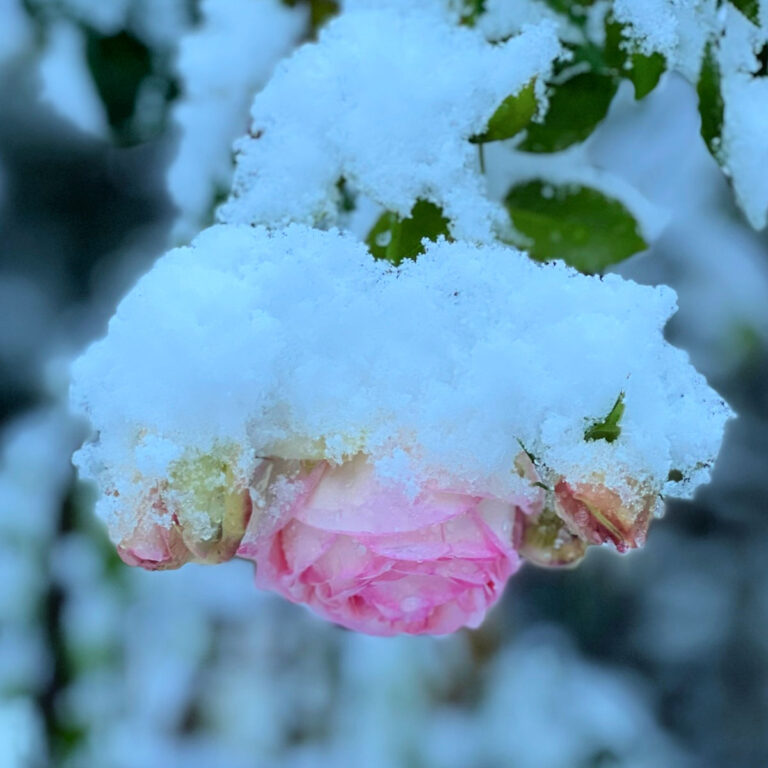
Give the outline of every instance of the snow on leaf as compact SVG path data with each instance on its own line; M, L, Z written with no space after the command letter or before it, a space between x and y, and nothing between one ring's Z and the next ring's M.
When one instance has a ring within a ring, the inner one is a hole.
M518 93L512 94L505 99L491 117L485 130L480 134L469 138L472 143L484 143L512 138L529 125L530 121L536 114L538 106L533 83L529 83Z
M650 93L658 84L667 66L666 59L663 54L655 51L649 54L636 50L636 44L631 40L627 29L621 24L616 21L611 13L605 19L605 57L607 63L617 75L628 79L633 83L635 90L635 99L640 100Z
M332 190L341 175L359 192L384 208L406 217L419 197L434 201L451 221L451 235L478 241L492 240L494 224L504 216L499 207L487 199L470 137L482 132L504 99L522 89L536 77L547 75L560 47L552 24L542 23L499 45L489 44L480 31L453 23L445 14L429 5L350 9L321 29L318 43L305 45L279 67L270 83L254 99L252 133L237 144L238 159L232 195L218 213L222 222L278 225L292 221L325 226L339 222Z
M616 79L611 75L594 72L581 72L554 86L550 97L549 106L542 123L533 122L529 124L526 136L517 148L524 151L537 152L557 152L586 139L606 116L617 87Z

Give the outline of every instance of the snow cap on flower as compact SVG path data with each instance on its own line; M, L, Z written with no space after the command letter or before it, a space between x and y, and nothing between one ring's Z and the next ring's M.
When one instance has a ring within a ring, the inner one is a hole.
M457 25L438 3L387 3L378 8L353 6L322 29L318 42L306 44L278 66L270 82L253 100L251 132L236 145L239 154L231 198L218 210L221 222L281 225L290 222L336 224L339 212L337 185L341 179L379 205L407 217L419 197L443 208L454 237L482 241L492 240L494 221L505 219L501 208L487 198L477 163L477 148L467 140L485 130L489 119L504 100L538 78L543 93L543 81L561 50L554 25L546 22L526 28L520 35L498 45L489 44L480 31Z
M639 544L661 493L686 496L708 479L730 410L680 352L665 341L661 331L676 302L672 290L641 286L616 276L588 277L560 264L538 264L508 247L443 241L429 246L423 256L398 268L372 259L363 245L350 236L293 225L282 231L221 225L203 232L191 247L176 249L160 259L121 303L106 335L75 362L71 401L90 418L96 437L75 455L82 474L96 480L101 490L99 509L120 542L149 521L182 528L196 559L230 556L243 531L263 458L342 464L363 453L379 477L400 485L412 499L426 488L516 503L528 516L543 512L542 492L551 513L560 510L569 532L593 543L610 540L620 548ZM532 466L520 468L522 451ZM264 512L253 502L253 516Z

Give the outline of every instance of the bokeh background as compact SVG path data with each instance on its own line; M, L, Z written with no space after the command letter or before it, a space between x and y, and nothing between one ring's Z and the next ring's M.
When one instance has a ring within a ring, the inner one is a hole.
M87 433L66 411L67 362L103 332L118 300L159 254L208 223L228 181L231 140L246 129L248 101L280 56L310 34L331 3L269 0L213 0L202 7L190 0L0 0L0 767L229 768L392 766L411 768L588 768L768 765L768 235L752 231L734 206L728 185L699 138L695 94L690 85L671 75L641 104L622 90L588 147L592 162L634 186L668 220L649 251L621 265L622 274L645 283L666 283L678 290L680 307L667 332L737 410L712 481L692 502L668 504L666 518L654 524L645 550L622 556L600 549L575 571L522 570L482 629L445 638L373 639L327 625L303 609L254 590L249 563L149 574L121 565L92 511L91 490L76 483L69 455Z

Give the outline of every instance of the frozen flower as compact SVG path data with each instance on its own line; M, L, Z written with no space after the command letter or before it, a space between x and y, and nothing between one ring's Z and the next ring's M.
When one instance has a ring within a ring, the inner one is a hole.
M137 472L133 472L127 500L122 500L120 491L115 488L106 488L106 495L114 505L115 513L110 520L111 533L120 556L127 564L151 570L162 570L178 568L187 562L218 563L231 559L235 555L252 513L251 491L246 482L238 477L234 450L220 447L211 453L188 456L169 463L166 476L152 482Z
M424 488L413 498L400 486L377 476L374 466L361 455L337 467L324 461L292 478L292 500L279 511L273 529L266 534L246 536L237 554L257 561L256 585L279 593L295 602L305 603L321 616L352 629L376 635L449 633L463 626L477 627L520 563L513 541L516 509L514 503Z

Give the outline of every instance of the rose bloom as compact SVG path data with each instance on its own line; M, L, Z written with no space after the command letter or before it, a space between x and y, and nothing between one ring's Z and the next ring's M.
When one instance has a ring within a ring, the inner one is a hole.
M235 555L251 516L252 506L249 492L239 490L223 493L209 500L210 506L206 511L210 524L203 533L185 516L183 508L163 484L159 484L142 497L135 511L132 530L116 539L117 553L126 564L153 571L176 569L189 562L216 564L230 560Z
M463 626L477 627L501 594L509 578L521 564L514 542L517 507L512 503L451 492L422 489L414 498L394 482L377 476L374 468L360 456L339 466L323 461L283 482L270 507L258 520L275 520L269 531L247 531L237 555L257 562L256 585L274 591L294 602L308 604L317 614L348 628L373 635L420 634L447 634Z
M658 503L658 495L654 492L635 487L631 499L627 501L623 500L620 494L599 482L570 484L561 479L555 486L555 508L558 515L573 533L589 544L597 545L610 542L621 553L643 546Z

